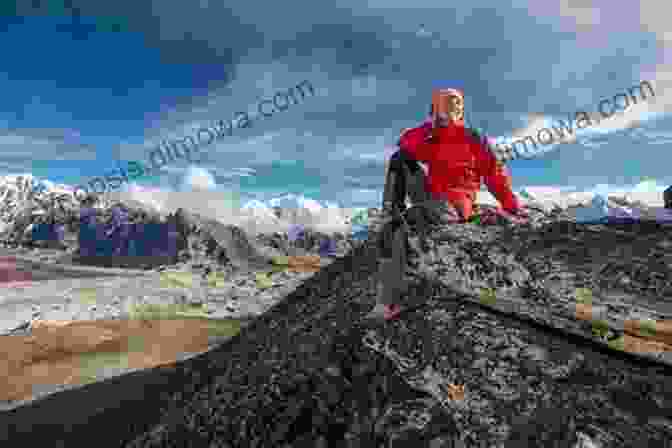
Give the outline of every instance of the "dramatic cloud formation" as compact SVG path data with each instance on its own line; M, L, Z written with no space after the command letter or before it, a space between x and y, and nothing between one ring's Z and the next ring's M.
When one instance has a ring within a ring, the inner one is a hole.
M672 140L668 130L672 80L671 34L656 0L614 6L604 0L586 2L538 0L503 2L476 0L454 7L438 0L317 2L207 1L190 2L71 0L77 19L50 27L27 6L21 6L32 18L5 26L14 40L22 40L22 51L8 49L4 56L12 76L0 77L0 86L7 94L0 109L0 127L7 130L5 140L0 134L0 169L33 171L43 166L34 160L98 161L101 175L118 160L140 160L162 140L183 138L202 126L254 107L256 102L305 79L312 83L316 94L309 100L213 144L194 165L211 171L219 187L265 192L294 188L338 200L368 200L382 188L385 159L402 129L419 123L427 113L432 87L453 86L465 89L468 121L500 138L533 134L578 110L593 111L598 102L644 80L651 80L657 98L637 104L577 136L570 136L538 160L511 161L515 185L535 183L584 186L599 183L633 183L645 176L672 184L672 153L658 143ZM187 170L189 162L171 164L172 170ZM24 57L27 53L38 55L35 65ZM88 166L81 174L96 176ZM170 182L157 174L156 183Z
M190 166L185 173L182 182L181 191L205 191L214 189L216 186L216 181L212 174L207 169L191 166Z

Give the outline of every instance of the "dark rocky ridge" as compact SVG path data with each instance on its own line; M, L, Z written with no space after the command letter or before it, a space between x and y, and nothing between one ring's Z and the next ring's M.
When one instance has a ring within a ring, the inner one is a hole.
M626 225L582 225L556 221L540 227L512 227L499 226L479 227L468 225L445 229L431 236L431 249L412 262L411 276L436 279L471 302L485 304L490 308L533 320L538 323L587 338L606 347L610 340L622 336L624 321L647 318L666 320L672 319L672 305L669 292L672 278L669 267L672 263L666 249L672 246L668 228L653 221ZM576 318L578 288L586 288L592 291L594 310L603 309L609 329L606 337L596 337L592 332L590 323ZM638 356L672 364L670 351L633 353ZM492 301L484 301L481 293L489 289L494 292Z
M604 262L590 226L514 230L494 226L482 228L466 225L432 235L432 252L415 259L409 271L412 281L408 300L417 306L396 322L385 326L362 322L362 317L374 305L375 252L366 244L328 266L222 347L172 367L142 372L84 388L75 396L65 393L0 416L0 434L9 433L9 446L71 446L93 440L97 446L254 447L374 446L451 447L451 438L464 440L463 446L573 446L579 437L589 437L601 447L669 446L672 435L672 370L549 328L558 325L547 315L537 326L472 303L452 287L461 275L471 278L468 286L491 285L497 292L519 287L520 302L528 305L532 315L562 299L561 292L579 283L569 274L580 274L586 262ZM665 241L665 229L611 229L626 232L626 236L601 228L602 245L620 237L622 249L644 240ZM449 383L465 384L465 400L448 401L445 387ZM543 282L553 274L564 274L562 291ZM567 263L554 250L584 257Z

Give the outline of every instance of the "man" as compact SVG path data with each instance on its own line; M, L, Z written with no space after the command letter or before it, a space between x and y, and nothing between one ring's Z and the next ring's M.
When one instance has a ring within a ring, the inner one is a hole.
M373 227L373 233L377 234L379 254L378 303L368 317L389 320L396 318L402 311L400 300L406 289L404 278L407 254L407 223L413 224L420 232L421 241L426 236L428 227L467 222L474 215L474 202L482 180L502 206L502 214L514 221L524 222L526 216L511 188L511 179L504 165L499 162L481 138L473 131L464 127L464 94L457 89L442 89L433 92L430 119L421 126L403 131L398 144L400 149L390 159L383 196L383 208L379 218ZM407 211L405 204L407 194L414 206ZM428 174L424 173L418 162L427 164Z

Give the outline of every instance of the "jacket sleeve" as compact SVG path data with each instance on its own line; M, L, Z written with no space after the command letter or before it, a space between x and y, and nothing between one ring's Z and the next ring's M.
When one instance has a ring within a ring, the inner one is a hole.
M399 147L402 152L409 157L417 161L424 162L430 162L433 157L433 149L429 143L431 124L424 124L424 125L404 131L401 135L398 144Z
M484 182L488 189L500 203L503 209L510 212L517 211L520 207L519 201L512 190L511 181L511 177L505 165L497 160L495 156L483 142L479 141L473 143L474 149L478 155L480 174Z

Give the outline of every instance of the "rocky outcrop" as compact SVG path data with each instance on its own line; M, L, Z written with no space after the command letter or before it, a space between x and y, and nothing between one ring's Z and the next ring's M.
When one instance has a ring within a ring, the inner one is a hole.
M58 397L3 416L0 433L9 434L12 445L39 446L42 437L53 446L72 446L95 437L97 446L150 447L154 446L303 447L357 446L376 447L528 446L601 447L663 446L672 439L672 379L670 367L621 350L613 350L595 340L563 330L552 313L561 308L562 296L553 280L558 276L567 289L601 277L595 268L618 254L605 254L604 245L621 251L649 240L642 250L651 249L667 238L661 229L607 228L562 224L512 229L500 225L480 226L468 224L431 233L430 253L416 254L409 268L408 311L397 321L384 325L363 320L375 301L376 252L369 242L318 272L226 344L203 355L174 366L91 386L86 392ZM516 299L520 308L513 311L496 309L500 292L503 299Z
M582 446L660 446L672 436L670 369L608 351L552 327L513 319L486 307L465 301L452 282L442 281L442 262L473 279L488 283L496 289L519 287L524 297L530 285L540 280L540 273L530 269L531 248L517 262L507 258L507 229L463 226L433 236L435 265L429 265L417 259L408 299L413 309L396 322L385 326L368 323L361 318L373 304L372 274L375 266L375 253L368 248L357 250L341 264L337 262L320 274L322 285L311 281L248 330L226 350L208 355L209 371L193 390L174 400L161 422L126 446L177 446L188 439L195 447L214 443L232 446L456 446ZM590 242L591 229L578 229L575 238ZM441 246L441 238L453 237L450 246ZM656 403L647 409L643 403Z
M181 228L190 230L191 238L187 237L190 257L202 257L211 256L224 260L239 269L253 270L268 267L270 263L270 258L261 253L259 249L238 226L227 225L216 220L208 218L180 209L177 214L183 223Z
M78 213L80 201L74 196L74 192L61 185L46 184L29 175L21 176L5 176L0 183L0 240L4 241L29 243L31 239L31 224L45 222L51 222L66 226L66 232L76 232Z

